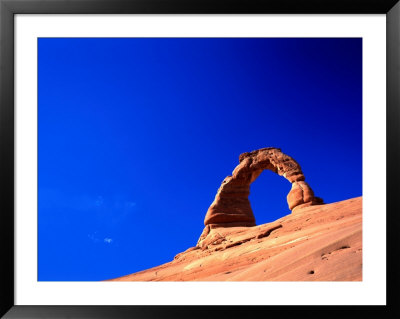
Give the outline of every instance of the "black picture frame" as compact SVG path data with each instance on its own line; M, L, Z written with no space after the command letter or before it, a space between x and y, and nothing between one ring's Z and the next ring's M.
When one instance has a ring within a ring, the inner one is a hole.
M175 317L202 318L213 316L224 317L230 312L245 317L256 310L269 316L276 315L312 316L320 311L329 316L351 317L369 314L375 317L399 317L398 297L399 277L395 264L398 239L398 218L396 213L398 169L400 158L399 138L400 134L400 73L399 53L400 45L400 5L397 0L266 0L262 1L252 0L247 1L199 0L186 1L180 0L0 0L0 161L0 226L1 257L0 270L0 314L6 318L151 318ZM387 171L382 173L387 175L387 226L387 306L331 306L327 307L291 306L280 307L276 306L175 306L15 306L14 301L14 142L14 14L38 14L60 14L194 14L347 14L386 14L387 90L386 121L387 125L386 156Z

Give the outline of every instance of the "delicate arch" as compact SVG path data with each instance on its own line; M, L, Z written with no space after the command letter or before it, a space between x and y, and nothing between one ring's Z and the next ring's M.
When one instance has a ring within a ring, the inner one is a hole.
M263 170L268 169L282 176L292 183L292 188L287 197L289 207L293 212L293 209L322 203L322 199L315 197L311 188L305 181L305 177L299 164L291 157L283 153L277 148L269 147L250 152L244 153L239 156L239 164L233 171L231 176L227 176L223 181L217 193L213 202L209 208L205 217L204 224L214 227L255 226L255 220L248 197L250 192L250 184L260 175Z

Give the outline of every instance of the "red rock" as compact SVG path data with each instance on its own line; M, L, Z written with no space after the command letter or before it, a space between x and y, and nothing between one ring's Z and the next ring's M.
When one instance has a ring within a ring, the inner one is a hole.
M289 207L290 210L292 210L296 207L302 204L308 203L312 204L314 200L314 193L313 191L307 183L303 181L298 181L300 182L293 182L291 190L287 196L287 200Z
M239 155L239 164L234 170L231 176L226 177L219 188L214 200L208 210L204 221L205 227L196 245L175 256L174 260L163 265L112 280L116 281L274 281L357 280L362 280L362 206L362 197L331 204L322 205L322 199L314 196L314 192L306 182L299 164L293 159L276 148L264 148ZM292 213L272 223L256 226L254 217L248 197L250 190L250 185L266 168L284 177L292 183L292 188L286 198Z
M360 197L335 203L305 207L299 207L290 214L271 223L252 227L221 227L206 225L203 240L197 245L176 256L174 260L165 264L133 274L114 279L112 281L362 281L362 198Z
M205 225L217 225L227 227L238 226L255 226L255 220L248 197L250 192L250 184L260 175L263 170L268 169L286 178L289 182L293 183L292 189L287 198L290 210L294 209L296 206L304 204L313 205L322 203L318 200L314 200L314 194L310 186L304 182L305 178L300 166L294 159L283 153L277 148L269 147L250 152L244 153L239 156L239 164L234 170L231 176L226 177L218 190L214 200L206 214L204 222Z

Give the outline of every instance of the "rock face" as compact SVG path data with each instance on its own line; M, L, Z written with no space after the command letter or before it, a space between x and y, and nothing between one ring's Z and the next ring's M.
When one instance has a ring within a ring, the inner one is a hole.
M174 260L165 264L133 274L114 279L112 281L362 281L362 198L359 197L335 203L298 208L290 214L270 223L252 227L223 227L211 229L205 240L198 246L192 247L177 255Z
M160 266L115 279L112 281L358 281L362 280L362 197L356 198L336 203L322 205L322 199L315 197L312 189L305 181L305 177L298 163L293 159L276 148L265 148L241 154L239 158L239 164L234 170L231 176L226 177L219 188L214 200L208 210L204 221L205 227L196 245L175 256L173 261ZM287 197L287 202L292 213L271 223L255 226L255 220L249 201L250 185L266 168L286 178L293 185Z
M263 171L267 169L272 171L287 179L292 184L292 188L287 197L289 209L293 210L298 207L304 207L323 203L321 198L315 197L311 188L305 181L305 177L299 164L291 157L283 153L277 148L269 147L250 152L244 153L239 156L239 164L234 170L231 176L226 177L218 190L214 200L207 212L204 220L205 228L200 238L201 241L208 234L211 229L218 227L231 227L252 226L256 225L255 220L248 197L250 192L250 185Z

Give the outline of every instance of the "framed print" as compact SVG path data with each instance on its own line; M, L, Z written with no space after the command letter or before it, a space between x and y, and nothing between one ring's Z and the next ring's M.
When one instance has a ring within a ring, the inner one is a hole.
M397 281L393 266L396 236L394 211L399 105L399 5L395 0L362 2L310 1L222 2L145 1L1 1L1 119L2 240L1 313L6 318L29 317L91 317L102 318L224 315L228 310L245 315L255 306L265 306L274 313L307 314L310 306L326 306L339 315L372 312L387 318L398 311L394 298Z

